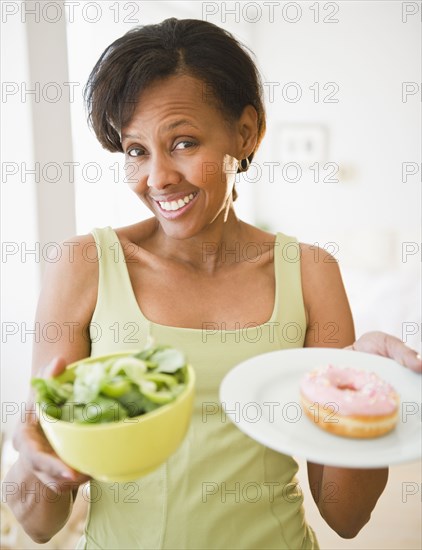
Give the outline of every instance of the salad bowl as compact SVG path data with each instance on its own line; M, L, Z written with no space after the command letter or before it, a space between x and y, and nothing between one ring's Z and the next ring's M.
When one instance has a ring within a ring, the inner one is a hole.
M134 410L135 415L127 415L127 409L121 408L114 410L110 407L116 419L97 422L95 416L102 412L97 404L93 416L92 411L78 421L78 413L73 418L57 415L57 408L37 401L37 412L40 424L47 438L57 455L69 466L100 481L109 482L123 482L132 481L148 474L165 462L177 449L186 435L192 414L195 380L194 369L189 365L184 363L183 370L178 371L183 383L178 385L178 391L169 402L166 391L151 394L151 383L145 394L151 396L152 404L139 414L140 410ZM74 382L78 367L91 371L91 378L85 385L89 392L95 384L92 374L99 364L107 364L113 368L119 360L122 366L127 359L131 360L140 350L134 350L86 359L73 363L59 376L48 380L57 382L65 386ZM124 380L108 386L107 396L119 394L123 391ZM168 376L164 366L160 373L149 376L156 380ZM97 402L101 403L101 396L92 400L91 407ZM41 379L35 379L41 386L45 381Z

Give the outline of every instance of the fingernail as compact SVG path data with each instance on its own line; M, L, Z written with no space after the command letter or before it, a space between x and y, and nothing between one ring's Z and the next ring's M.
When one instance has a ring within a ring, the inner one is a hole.
M73 480L73 475L71 473L67 472L63 472L61 473L61 477L62 477L69 480Z
M418 360L422 360L421 354L418 353L416 356L416 357Z

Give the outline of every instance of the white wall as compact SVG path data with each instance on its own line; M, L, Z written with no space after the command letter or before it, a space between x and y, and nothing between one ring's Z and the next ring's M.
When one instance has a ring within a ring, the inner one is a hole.
M33 329L33 317L40 286L40 255L26 254L30 249L34 250L34 244L38 239L38 230L36 200L36 184L29 174L26 183L22 177L22 167L34 167L32 120L29 101L22 101L21 95L22 83L29 82L25 28L18 18L13 18L8 25L2 25L1 42L1 60L3 84L1 137L2 151L1 212L2 257L1 298L2 345L1 349L2 379L1 389L3 406L2 413L2 431L5 427L4 422L8 421L6 428L14 424L18 418L16 412L7 417L6 410L12 411L13 403L20 403L26 398L28 377L31 361L32 336L25 336L25 329Z
M293 122L324 124L329 128L329 144L328 159L351 173L350 177L343 177L338 184L313 183L310 170L304 170L303 178L297 183L283 182L281 176L271 185L263 181L256 185L257 217L271 221L274 226L288 229L306 240L328 238L332 240L346 232L354 238L365 239L374 232L380 241L390 231L401 237L418 238L420 211L420 174L409 179L407 184L401 182L402 161L420 162L420 90L403 104L401 94L402 81L420 82L421 42L420 16L410 17L405 25L401 20L401 2L339 2L338 24L314 23L309 5L303 4L302 18L294 24L278 19L272 24L261 21L253 26L253 48L260 62L265 80L279 83L273 104L267 102L269 127L266 141L262 147L260 160L280 160L278 133L282 124ZM314 102L310 86L315 82L322 84L333 80L339 85L338 103ZM296 82L302 87L303 97L294 104L283 99L281 89L287 82Z
M43 271L47 262L56 261L59 249L58 243L76 232L74 186L66 177L65 166L73 160L69 103L66 96L68 79L65 18L55 19L54 11L42 12L43 4L35 2L2 4L2 68L3 86L2 109L3 122L2 145L2 376L3 421L7 431L19 420L20 405L28 393L32 343L44 337L48 328L35 323L34 316Z

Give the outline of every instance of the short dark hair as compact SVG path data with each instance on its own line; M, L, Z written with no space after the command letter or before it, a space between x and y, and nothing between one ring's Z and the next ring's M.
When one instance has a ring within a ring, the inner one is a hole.
M158 24L145 25L134 28L108 46L99 58L90 75L84 91L89 123L103 147L112 152L123 151L120 136L120 129L129 122L135 109L137 98L146 87L159 79L179 74L187 74L204 81L207 95L220 109L224 117L230 121L238 120L245 106L249 104L255 108L258 116L257 121L258 129L257 142L253 152L248 157L251 162L264 135L266 126L262 82L257 68L246 48L229 32L209 22L200 20L169 18Z

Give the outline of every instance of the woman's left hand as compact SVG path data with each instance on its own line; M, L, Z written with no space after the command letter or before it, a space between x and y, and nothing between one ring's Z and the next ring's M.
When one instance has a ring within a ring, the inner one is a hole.
M375 331L363 334L354 344L345 348L357 351L375 354L390 358L410 369L416 372L422 373L422 364L421 355L404 344L399 338L382 332Z

